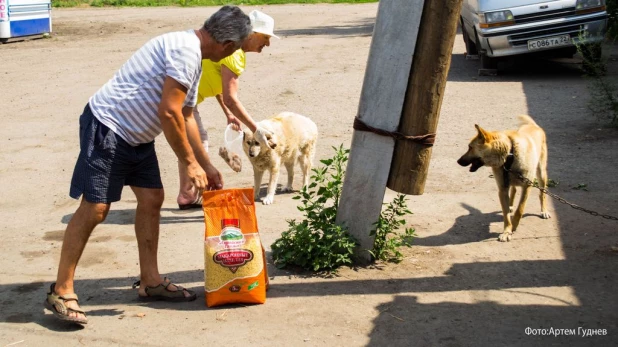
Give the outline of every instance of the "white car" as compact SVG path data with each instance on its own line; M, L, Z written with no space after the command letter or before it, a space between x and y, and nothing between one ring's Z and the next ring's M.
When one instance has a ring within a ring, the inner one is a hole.
M496 70L496 58L534 52L572 56L576 51L576 44L582 46L587 59L596 60L600 59L601 51L599 43L603 40L606 30L608 17L605 0L464 0L461 12L461 22L463 37L466 45L467 55L480 57L482 69Z

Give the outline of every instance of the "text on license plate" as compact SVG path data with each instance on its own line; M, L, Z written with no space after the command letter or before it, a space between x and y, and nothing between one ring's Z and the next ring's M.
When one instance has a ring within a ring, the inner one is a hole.
M561 36L549 37L540 39L530 40L528 42L528 49L533 50L544 49L556 46L568 45L572 43L569 35L563 35Z

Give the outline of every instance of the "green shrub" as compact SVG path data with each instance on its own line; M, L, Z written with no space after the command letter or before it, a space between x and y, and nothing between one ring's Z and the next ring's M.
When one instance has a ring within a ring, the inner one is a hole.
M374 248L369 251L375 260L387 261L398 263L403 259L403 255L399 250L400 247L405 246L410 247L416 230L412 228L405 228L403 234L397 234L396 231L401 227L405 225L406 221L402 217L413 212L408 210L404 194L398 194L393 201L386 205L386 209L381 214L378 221L374 224L375 228L371 231L370 235L375 237Z
M302 202L298 208L306 216L300 223L293 220L288 220L289 228L271 246L274 263L277 267L281 268L291 265L314 271L331 271L343 265L350 265L356 244L354 238L348 233L347 229L335 223L337 208L341 194L345 169L343 165L347 162L349 150L341 147L335 149L336 153L333 158L321 161L325 166L312 170L311 183L292 198Z
M590 99L588 102L588 107L592 114L596 116L599 121L613 127L618 127L618 94L616 84L613 79L606 76L607 68L607 59L603 57L602 50L607 43L594 43L592 44L576 44L577 50L583 58L582 65L583 69L589 78L590 84ZM580 41L587 36L588 32L582 32L579 36Z
M271 245L273 261L277 267L296 266L313 271L334 271L340 266L353 264L354 251L358 243L348 232L347 228L336 223L337 210L342 190L345 171L345 164L348 160L349 149L337 148L333 147L336 153L331 159L320 160L325 166L312 170L311 184L303 189L292 198L302 202L298 208L304 215L304 219L299 222L292 220L288 221L289 228ZM383 211L370 234L375 237L374 247L369 251L375 260L400 262L404 256L398 249L403 246L410 246L414 232L412 228L405 229L404 235L397 235L396 231L405 224L404 216L411 213L407 208L404 195L399 194Z

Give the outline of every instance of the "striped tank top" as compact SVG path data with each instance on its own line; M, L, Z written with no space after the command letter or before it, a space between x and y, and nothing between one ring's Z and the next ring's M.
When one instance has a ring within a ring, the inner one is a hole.
M202 71L200 41L193 30L179 32L167 33L152 39L143 46L117 71L115 75L90 98L89 104L95 117L132 146L152 142L162 131L161 123L158 114L158 108L161 101L164 79L169 76L187 88L187 96L184 102L183 106L195 107L197 102L197 90Z

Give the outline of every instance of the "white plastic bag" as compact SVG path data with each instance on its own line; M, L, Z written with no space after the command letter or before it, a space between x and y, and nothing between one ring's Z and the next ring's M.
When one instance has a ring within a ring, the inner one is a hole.
M219 147L219 153L220 157L224 159L227 164L236 172L240 172L242 169L242 162L243 150L242 143L244 136L243 131L237 131L232 128L232 124L229 124L226 128L224 135L224 147Z
M224 144L226 148L230 154L236 154L240 156L243 152L242 144L243 138L243 131L237 131L232 128L232 124L228 124L225 131L224 136Z

